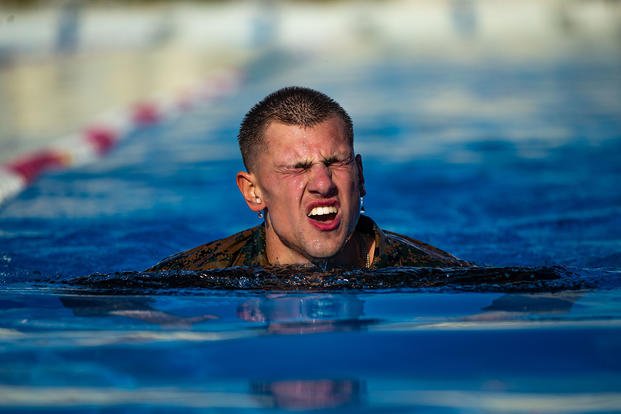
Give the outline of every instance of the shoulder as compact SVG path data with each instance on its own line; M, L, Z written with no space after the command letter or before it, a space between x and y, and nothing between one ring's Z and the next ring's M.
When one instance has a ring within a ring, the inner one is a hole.
M380 229L370 217L362 216L360 226L363 231L374 234L376 247L373 265L377 267L413 266L426 267L457 267L468 266L471 264L459 259L452 255L436 247L410 237L387 230Z
M204 270L237 266L245 266L262 265L262 258L264 254L264 234L263 225L242 231L222 239L216 240L176 254L163 260L146 271L178 270Z
M459 259L452 255L436 247L410 237L389 231L383 230L386 245L383 259L385 260L387 266L422 266L445 267L457 267L468 266L469 263Z

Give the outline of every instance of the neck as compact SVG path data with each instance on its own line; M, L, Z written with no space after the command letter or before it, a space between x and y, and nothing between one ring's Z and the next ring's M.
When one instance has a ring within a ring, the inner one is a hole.
M365 236L359 232L355 232L338 254L327 260L327 264L326 267L350 267L369 268L373 261L375 243L374 239Z
M374 258L375 240L371 237L355 232L336 255L328 258L320 258L308 257L301 253L291 248L275 248L275 246L281 246L282 242L275 233L268 231L266 235L266 251L268 262L272 265L314 265L324 270L334 267L344 267L367 268L372 264Z

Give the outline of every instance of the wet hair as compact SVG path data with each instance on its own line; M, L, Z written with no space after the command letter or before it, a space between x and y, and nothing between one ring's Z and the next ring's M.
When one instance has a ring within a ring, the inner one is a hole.
M336 101L324 94L309 88L293 86L283 88L271 93L253 107L245 116L241 124L238 137L238 141L244 165L249 172L252 167L259 149L264 145L265 131L272 121L277 121L287 125L310 127L314 126L336 115L344 122L346 138L348 139L349 144L353 146L353 126L351 118L347 113Z

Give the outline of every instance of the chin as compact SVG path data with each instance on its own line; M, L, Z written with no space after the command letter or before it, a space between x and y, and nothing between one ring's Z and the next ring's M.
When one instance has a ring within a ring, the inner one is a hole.
M325 233L316 234L314 237L307 239L303 250L305 253L304 255L312 260L327 260L333 258L339 254L344 248L350 235L345 233L341 227L340 231L331 234Z
M325 260L330 259L334 257L343 249L344 243L343 243L338 246L330 247L326 247L318 249L311 249L306 252L314 259L321 260Z

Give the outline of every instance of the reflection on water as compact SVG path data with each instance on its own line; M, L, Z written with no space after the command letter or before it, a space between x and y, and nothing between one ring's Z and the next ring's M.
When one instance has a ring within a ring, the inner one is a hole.
M108 297L86 296L77 296L59 296L61 303L67 308L71 309L75 316L84 317L121 316L159 325L163 327L174 328L190 328L193 324L203 322L208 320L217 319L217 316L208 314L189 317L182 317L158 310L152 307L154 300L147 297Z
M300 335L333 332L348 332L361 330L374 324L383 324L382 320L365 317L364 302L356 293L310 293L306 294L265 293L248 299L241 298L235 310L235 315L242 321L252 323L256 334L259 326L264 333L271 334ZM177 315L172 312L158 308L158 303L153 297L80 295L73 294L57 296L62 305L78 317L122 317L149 323L168 329L188 329L195 325L221 319L226 320L226 316L215 312L185 315ZM583 296L583 292L573 292L525 294L505 294L494 297L490 303L457 318L446 318L445 321L455 322L464 321L509 321L513 319L532 318L534 314L538 319L557 318L570 312L574 303ZM424 327L428 321L421 321L420 326Z
M96 405L105 408L106 412L127 412L126 406L131 405L133 410L151 412L158 407L165 406L167 412L200 413L220 413L223 409L252 410L276 408L295 411L325 408L332 412L408 412L412 410L435 413L457 412L568 413L609 413L618 412L620 393L579 393L571 395L560 393L509 393L491 390L484 391L462 390L440 390L417 386L410 388L382 389L370 390L355 381L339 380L327 380L311 381L301 380L278 383L277 388L284 383L286 388L321 388L316 392L325 395L324 404L319 404L314 401L307 402L308 394L300 396L289 390L283 398L282 393L274 394L272 383L258 383L250 387L250 395L244 394L239 384L233 384L240 392L206 390L149 388L136 390L114 390L103 388L80 388L62 387L36 388L0 386L0 396L6 409L32 407L54 413L84 413L84 406ZM357 399L362 394L362 400L371 404L359 403Z
M563 312L568 312L571 308L572 304L581 296L581 293L567 292L563 292L556 295L543 294L531 295L506 295L494 300L491 304L482 310L489 311L522 312L550 313Z
M360 319L363 314L363 302L352 294L343 294L335 295L325 294L307 295L267 294L260 298L251 299L240 304L237 310L237 315L243 320L251 322L260 322L265 324L268 333L277 334L301 334L327 332L357 330L373 322L370 320Z
M269 398L260 400L269 403L269 407L298 410L306 410L322 408L332 408L346 406L356 406L360 404L365 386L356 380L339 380L321 379L319 380L293 380L251 383L250 391L253 395Z
M302 294L298 295L265 293L267 294L242 301L236 308L236 315L240 320L265 326L265 332L271 334L306 334L313 333L358 330L375 321L361 318L364 314L362 301L354 294ZM71 310L74 315L80 317L108 317L113 316L129 318L171 329L189 328L196 324L219 319L222 315L212 314L185 315L181 316L157 308L157 302L151 297L129 296L108 296L74 295L58 296L63 306Z
M346 411L425 409L432 412L505 409L515 412L610 412L621 399L618 361L620 312L615 291L607 297L587 291L529 294L442 294L389 292L380 294L346 292L244 293L225 295L212 291L151 296L72 294L40 294L36 297L17 290L1 293L0 302L4 315L0 338L0 396L5 407L22 408L45 407L65 412L77 412L85 405L94 404L116 411L129 404L146 409L165 406L185 412L216 412L220 409L277 409L290 410L335 409ZM497 324L520 320L514 329L502 330ZM541 320L555 322L554 329L539 329Z

